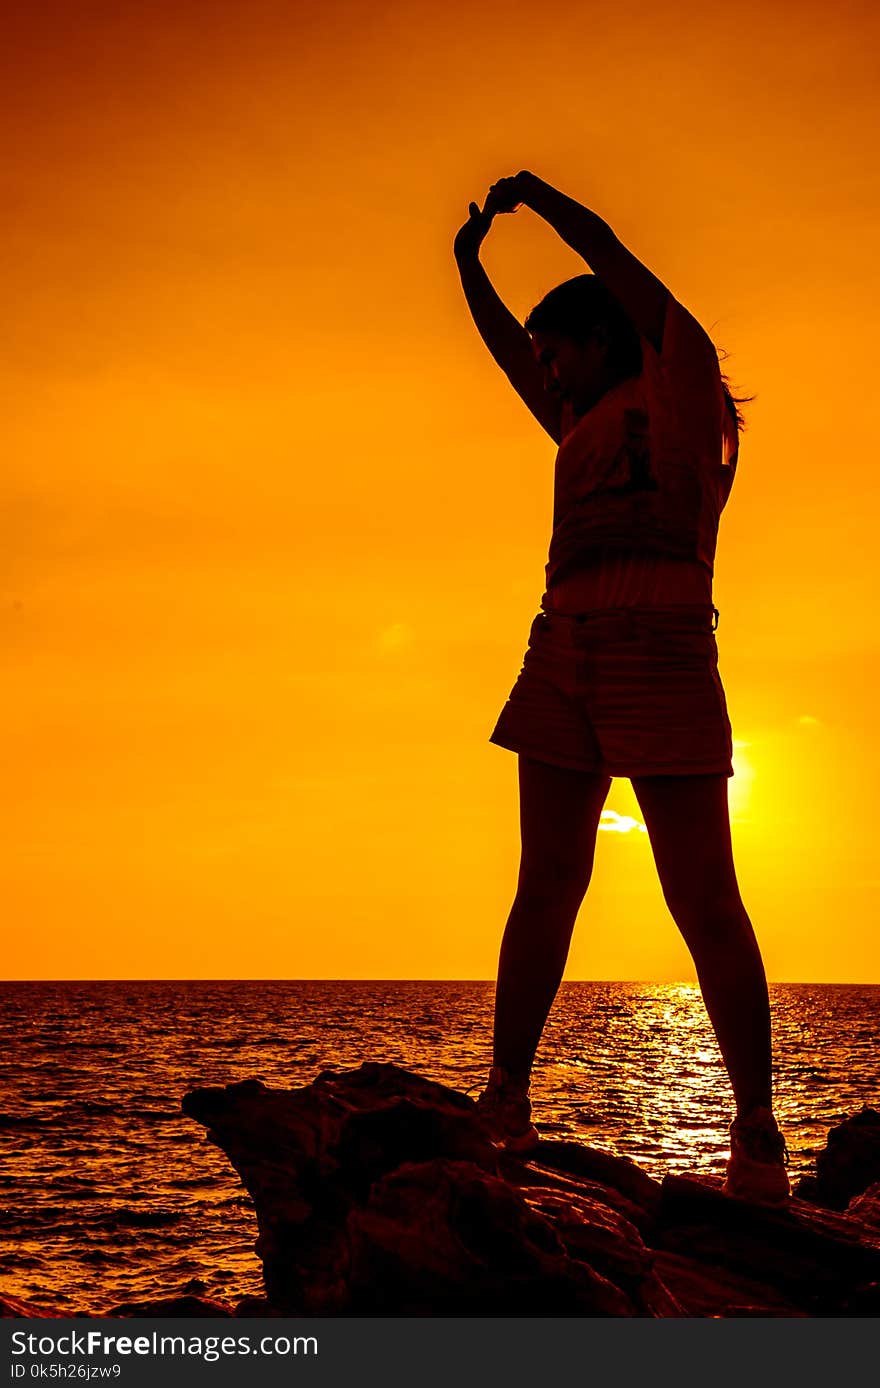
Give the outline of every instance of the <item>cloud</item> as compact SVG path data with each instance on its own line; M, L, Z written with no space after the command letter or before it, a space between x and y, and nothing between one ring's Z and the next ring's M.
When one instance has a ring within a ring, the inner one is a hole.
M821 726L821 720L814 716L806 714L799 716L797 722L802 726Z
M612 810L603 810L600 817L599 830L622 833L628 833L634 830L643 833L647 833L646 826L639 820L630 816L621 815Z

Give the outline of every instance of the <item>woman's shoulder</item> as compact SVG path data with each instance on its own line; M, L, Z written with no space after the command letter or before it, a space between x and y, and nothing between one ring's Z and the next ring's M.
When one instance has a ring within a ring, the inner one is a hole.
M670 295L667 305L663 336L659 354L655 353L661 366L668 370L709 367L720 376L720 369L717 350L710 336L695 316L683 305ZM647 343L649 355L654 350Z

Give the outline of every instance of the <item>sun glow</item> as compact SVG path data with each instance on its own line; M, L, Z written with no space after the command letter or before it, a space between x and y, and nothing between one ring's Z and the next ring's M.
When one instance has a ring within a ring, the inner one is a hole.
M731 819L735 822L746 822L749 818L748 811L752 785L755 775L755 771L751 758L744 750L752 745L748 741L733 740L733 763L734 775L729 780L729 804Z

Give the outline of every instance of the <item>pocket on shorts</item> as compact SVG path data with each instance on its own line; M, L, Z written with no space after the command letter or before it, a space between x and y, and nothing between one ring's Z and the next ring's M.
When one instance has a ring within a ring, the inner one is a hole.
M552 684L564 687L570 682L571 673L577 654L559 621L544 613L539 613L534 619L530 628L528 644L523 660L522 671L531 676L545 680Z
M559 632L556 625L546 613L539 613L534 618L530 627L527 646L526 657L533 660L537 656L548 656L559 652L562 648Z

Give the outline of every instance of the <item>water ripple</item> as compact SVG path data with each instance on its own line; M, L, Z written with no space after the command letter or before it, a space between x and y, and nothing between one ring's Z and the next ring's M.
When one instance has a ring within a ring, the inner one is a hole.
M465 1091L479 1092L489 1064L494 986L484 982L185 982L3 984L0 1038L7 1061L0 1083L0 1179L7 1244L0 1252L0 1287L52 1309L101 1311L116 1302L181 1292L195 1275L213 1293L231 1301L262 1290L253 1205L226 1158L177 1107L187 1089L259 1077L272 1087L297 1087L324 1070L354 1068L366 1059L390 1061ZM732 1108L729 1085L698 989L691 985L569 983L561 988L542 1040L533 1082L534 1115L545 1131L632 1157L651 1173L723 1170ZM880 987L771 985L776 1065L776 1106L791 1151L794 1177L809 1169L831 1126L867 1103L878 1105L876 1054L880 1017Z

